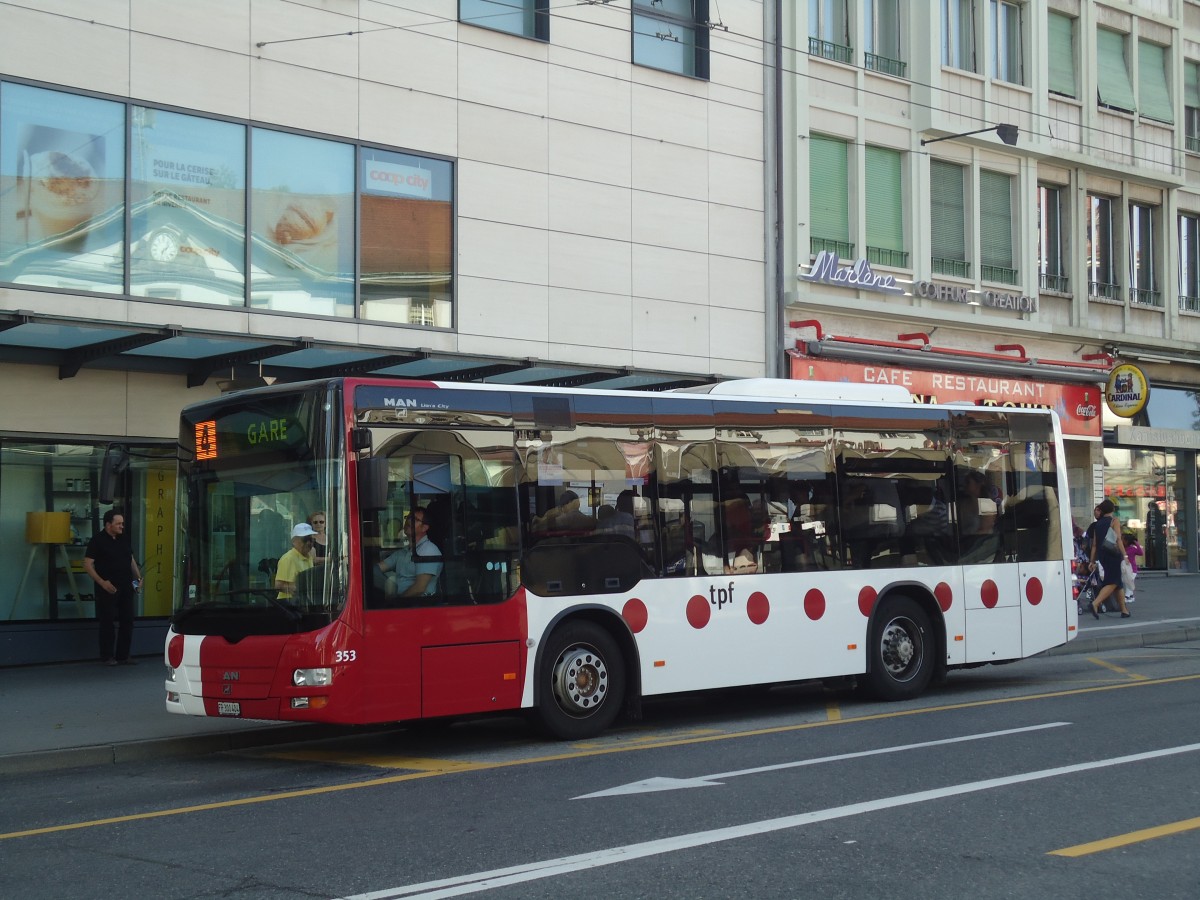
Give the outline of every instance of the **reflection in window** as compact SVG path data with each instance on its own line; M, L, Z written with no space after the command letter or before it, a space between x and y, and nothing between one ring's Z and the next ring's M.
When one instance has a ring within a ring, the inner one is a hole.
M244 306L245 214L245 128L240 125L141 107L132 107L131 186L131 295L218 304Z
M1180 261L1179 280L1180 308L1194 312L1200 312L1200 216L1189 214L1180 214L1179 221Z
M14 84L0 84L0 280L29 285L43 285L85 291L120 292L123 286L125 122L123 104Z
M352 316L354 287L354 147L348 144L255 128L252 133L251 262L251 304L254 308L329 316Z
M708 51L708 0L633 0L633 62L637 64L700 78L707 78L709 70Z
M430 326L451 327L452 216L452 170L451 163L365 147L361 151L361 279L362 317L370 319Z
M1047 185L1038 185L1039 269L1039 286L1044 289L1065 292L1068 288L1068 277L1064 266L1062 214L1063 208L1062 196L1063 188Z
M549 41L549 29L548 0L459 0L459 21L512 34Z
M1023 84L1021 36L1021 5L1007 0L991 0L992 76L999 80L1017 84Z
M974 0L942 0L942 65L967 71L975 72Z

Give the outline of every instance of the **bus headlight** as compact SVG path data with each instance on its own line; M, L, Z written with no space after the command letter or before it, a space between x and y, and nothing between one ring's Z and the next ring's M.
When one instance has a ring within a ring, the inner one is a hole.
M296 669L293 673L293 685L298 686L328 686L332 680L332 668L318 668Z

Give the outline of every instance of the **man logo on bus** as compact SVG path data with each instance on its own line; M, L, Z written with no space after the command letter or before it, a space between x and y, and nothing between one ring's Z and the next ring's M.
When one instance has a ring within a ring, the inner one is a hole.
M417 400L410 398L405 398L385 397L383 401L384 407L393 407L417 408Z

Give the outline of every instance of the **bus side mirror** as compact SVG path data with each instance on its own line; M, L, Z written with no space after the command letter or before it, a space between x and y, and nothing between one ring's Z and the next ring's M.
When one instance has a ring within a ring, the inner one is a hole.
M128 449L122 444L108 444L103 459L99 482L98 498L100 503L109 505L113 502L118 486L118 479L127 470L129 463Z
M359 503L361 509L384 509L387 505L388 471L388 458L375 456L359 460L357 467Z
M351 449L357 452L371 449L372 445L372 437L370 429L359 427L351 429Z

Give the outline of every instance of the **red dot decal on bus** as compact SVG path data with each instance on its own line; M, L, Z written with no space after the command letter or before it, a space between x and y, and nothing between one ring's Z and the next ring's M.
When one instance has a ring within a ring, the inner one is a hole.
M1043 600L1043 586L1039 578L1031 578L1026 586L1026 595L1028 602L1032 605L1037 606Z
M746 610L748 617L753 624L760 625L764 623L769 616L770 606L768 598L761 592L755 592L747 599Z
M708 599L700 595L694 595L688 602L686 610L687 619L692 628L701 629L708 625L711 615L711 608Z
M858 604L860 611L864 617L870 617L874 607L877 597L877 593L874 588L870 586L866 586L861 589L858 596Z
M637 598L632 598L623 606L622 615L633 633L639 633L646 627L648 620L648 611L644 602Z
M945 582L941 582L934 588L934 595L943 613L948 612L953 604L953 592L951 587Z
M804 609L806 614L810 619L815 621L820 619L824 615L826 608L826 601L824 596L820 590L812 589L806 593L804 600Z
M987 579L981 584L980 593L981 600L984 606L989 609L993 608L997 605L999 597L999 592L998 587L993 580Z

